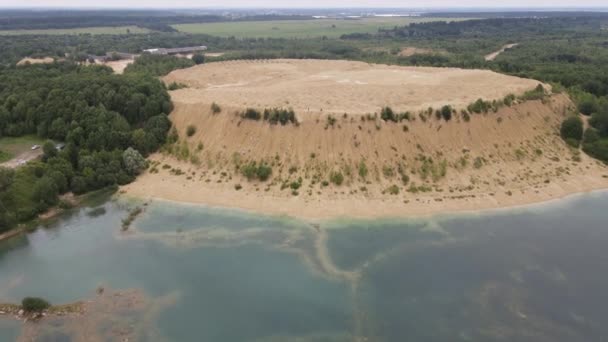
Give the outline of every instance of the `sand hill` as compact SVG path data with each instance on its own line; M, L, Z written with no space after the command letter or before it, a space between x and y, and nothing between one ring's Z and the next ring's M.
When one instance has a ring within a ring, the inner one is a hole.
M495 100L510 94L519 95L537 86L539 82L502 75L488 71L441 68L408 68L343 61L280 60L214 63L176 71L165 77L165 81L183 83L189 87L172 92L175 109L171 116L181 139L169 152L152 156L153 168L123 190L130 195L230 207L313 218L344 216L415 216L447 211L475 210L539 202L577 192L608 187L608 170L598 162L566 146L559 136L559 123L575 108L566 95L554 94L540 100L522 101L482 114L471 114L468 122L461 110L476 99ZM247 107L262 109L272 107L293 108L300 124L273 125L268 122L243 119L240 114ZM272 166L272 175L268 181L247 180L240 170L250 162ZM398 122L380 120L378 116L381 107L387 105L399 112L410 111L409 119ZM429 107L438 108L450 104L455 110L449 122L425 111ZM338 173L344 177L341 185L334 184L329 180ZM220 114L210 111L213 101L222 108ZM186 131L191 124L197 131L189 138Z

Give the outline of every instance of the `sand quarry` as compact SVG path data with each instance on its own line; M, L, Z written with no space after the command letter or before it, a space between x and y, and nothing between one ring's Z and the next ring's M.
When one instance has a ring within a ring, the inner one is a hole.
M275 60L212 63L176 71L165 77L165 82L179 82L189 86L171 93L176 108L170 117L179 132L180 140L171 151L152 155L152 168L121 191L129 196L162 199L317 219L340 217L422 216L443 212L467 211L514 206L545 201L580 192L608 188L608 169L604 165L565 145L559 135L559 124L576 108L565 94L553 94L542 100L522 101L485 114L472 114L468 122L459 111L478 98L486 100L501 99L508 94L518 95L537 86L540 82L478 70L399 67L343 61ZM272 125L267 122L242 119L239 113L247 107L261 109L271 107L293 107L300 125ZM272 165L272 177L266 182L246 180L236 167L254 161ZM413 111L412 119L397 123L384 121L374 115L386 104L398 111ZM458 109L449 122L429 115L424 121L418 111L448 104ZM332 171L344 174L343 184L337 185L327 182ZM189 124L197 127L196 133L189 138L185 132ZM210 107L215 101L223 110L212 114ZM294 190L291 184L300 180L302 185ZM330 116L336 120L332 126L327 122ZM362 176L361 165L367 170Z
M174 100L180 103L222 103L237 107L292 107L298 114L300 120L305 120L308 114L327 113L357 115L373 113L383 106L389 105L397 110L410 110L436 108L449 104L459 107L464 107L479 98L490 99L502 98L511 93L522 93L535 87L540 82L503 75L486 70L467 70L448 68L402 67L342 61L297 60L271 60L263 61L221 62L175 71L164 79L168 82L181 82L191 87L175 93Z

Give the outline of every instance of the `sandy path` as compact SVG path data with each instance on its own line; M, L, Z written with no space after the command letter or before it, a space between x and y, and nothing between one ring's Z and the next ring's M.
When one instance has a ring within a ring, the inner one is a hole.
M18 66L29 64L49 64L54 62L54 59L50 57L46 57L42 58L24 58L20 60L17 64Z
M113 69L114 73L119 74L123 74L125 70L128 65L133 63L135 61L132 59L126 59L122 60L114 61L109 61L101 64L108 66Z
M43 154L42 148L39 148L35 150L28 150L18 155L10 160L0 164L1 167L15 168L23 165L30 161L38 158L42 156Z
M512 48L518 45L518 43L512 43L514 44L509 44L505 45L499 50L487 55L484 57L486 61L491 61L495 60L496 57L508 49Z

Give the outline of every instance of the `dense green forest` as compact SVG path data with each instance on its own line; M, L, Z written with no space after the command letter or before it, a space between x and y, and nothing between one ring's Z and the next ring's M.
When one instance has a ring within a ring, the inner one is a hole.
M65 142L65 148L59 149L50 141L43 146L44 154L42 160L31 162L17 169L0 169L0 232L7 230L17 223L32 219L39 213L59 203L59 195L70 191L79 194L109 186L129 183L145 166L144 156L157 149L164 143L170 124L167 115L173 108L164 84L147 74L113 75L107 67L85 67L70 63L47 65L37 65L4 69L0 71L0 136L17 136L32 134L58 142Z
M166 75L172 71L178 69L190 67L195 65L195 63L192 59L180 58L174 56L164 55L158 55L144 54L139 57L131 64L126 67L124 72L127 74L131 74L135 73L152 75L157 76L162 76Z

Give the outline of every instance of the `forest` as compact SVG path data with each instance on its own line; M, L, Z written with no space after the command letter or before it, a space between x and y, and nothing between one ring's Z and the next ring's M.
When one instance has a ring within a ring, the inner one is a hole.
M129 183L146 167L145 156L156 150L164 143L170 124L167 115L173 108L165 87L160 81L146 74L113 75L110 68L102 67L83 67L70 62L46 65L36 65L0 70L0 137L33 134L50 141L43 145L43 158L16 169L0 168L0 233L20 222L28 221L53 206L60 204L60 195L69 192L80 194L105 187ZM59 150L53 142L65 142L65 147Z

